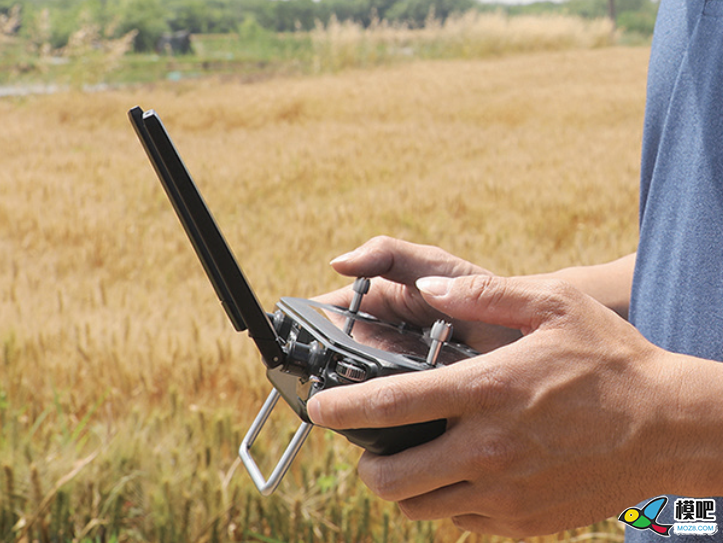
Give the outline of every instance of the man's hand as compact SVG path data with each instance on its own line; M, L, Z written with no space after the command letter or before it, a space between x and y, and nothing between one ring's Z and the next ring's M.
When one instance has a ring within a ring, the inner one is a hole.
M489 271L433 246L419 245L384 236L380 236L370 240L355 250L332 260L331 264L338 273L348 276L374 278L369 292L363 299L361 310L385 321L394 323L405 322L423 327L430 326L435 320L446 317L443 312L428 304L415 285L418 278L429 276L458 277L470 275L493 275ZM485 352L519 339L519 331L494 325L482 326L478 323L471 327L468 322L453 320L455 339L462 341L480 352ZM346 307L350 304L353 294L350 286L314 299L324 303Z
M522 331L524 337L485 355L442 368L376 379L366 383L333 389L314 396L307 405L312 422L335 429L385 427L445 418L449 421L447 432L432 442L386 457L364 453L359 465L360 478L380 497L397 502L410 519L452 518L461 529L518 537L527 535L551 533L605 519L644 499L670 490L675 455L669 422L676 419L682 374L676 357L650 344L630 324L596 301L562 281L499 277L483 274L455 278L434 277L417 280L413 307L408 302L401 307L413 311L421 304L462 321L484 322ZM415 272L407 271L406 281L412 281Z

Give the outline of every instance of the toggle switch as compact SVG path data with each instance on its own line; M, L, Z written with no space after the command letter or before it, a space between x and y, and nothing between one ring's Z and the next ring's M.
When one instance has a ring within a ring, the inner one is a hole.
M436 366L437 359L445 342L446 342L451 338L453 329L451 324L442 320L437 320L432 327L430 331L431 344L426 361L430 366Z
M347 317L344 328L344 333L351 336L351 332L355 321L355 317L359 310L363 296L368 293L370 286L370 279L366 278L357 278L352 286L354 294L350 306L348 310L349 314Z

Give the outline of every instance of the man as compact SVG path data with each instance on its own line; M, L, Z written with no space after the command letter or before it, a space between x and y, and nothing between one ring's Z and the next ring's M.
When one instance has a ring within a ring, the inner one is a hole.
M458 337L485 355L436 370L392 377L324 392L309 400L308 410L313 422L333 428L380 427L447 418L448 431L434 441L385 458L364 454L359 465L360 478L380 497L397 502L410 519L452 518L461 529L514 536L551 533L605 519L662 494L695 498L723 495L723 363L723 310L723 0L662 0L651 53L641 175L640 238L638 253L607 264L566 269L543 277L502 278L440 250L380 237L331 263L342 274L377 278L362 308L384 319L428 325L441 315L451 317ZM629 526L628 541L651 541L660 536ZM657 524L672 524L674 496L656 519ZM351 295L347 289L326 296L327 301L345 304ZM702 541L701 537L670 534L674 541ZM715 500L715 510L723 523L723 499ZM712 539L723 541L720 531Z

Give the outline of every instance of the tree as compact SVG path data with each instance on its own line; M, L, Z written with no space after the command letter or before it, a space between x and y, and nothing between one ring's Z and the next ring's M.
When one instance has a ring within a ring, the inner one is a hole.
M476 4L474 0L401 0L396 2L387 13L387 19L410 23L415 26L422 26L430 13L433 12L435 17L440 20L444 21L451 15L455 13L462 13L475 8Z
M153 51L160 37L170 29L166 21L167 12L161 0L127 0L120 8L120 18L119 31L121 35L134 30L138 31L134 44L134 49L138 52Z

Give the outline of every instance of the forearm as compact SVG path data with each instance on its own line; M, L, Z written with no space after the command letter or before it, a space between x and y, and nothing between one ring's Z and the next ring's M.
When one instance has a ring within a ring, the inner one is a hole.
M597 265L570 267L539 276L561 279L567 281L580 290L616 312L624 318L627 318L630 300L630 295L635 264L636 253L632 253L614 261Z

